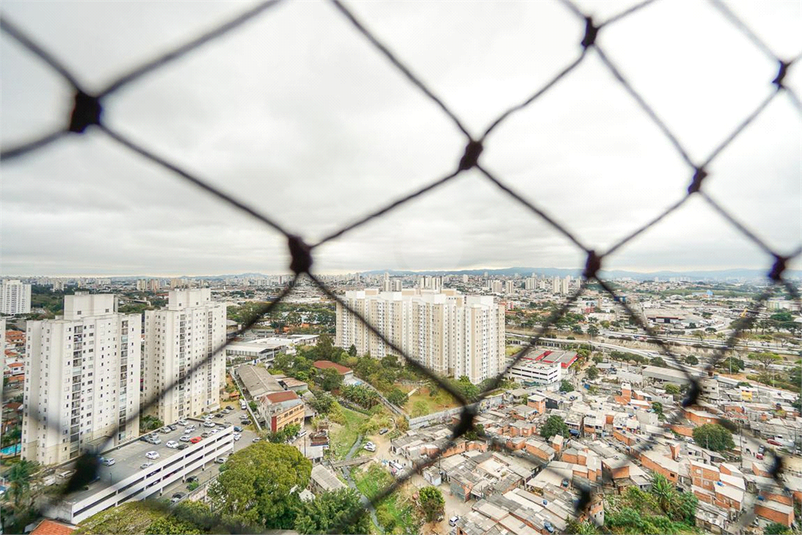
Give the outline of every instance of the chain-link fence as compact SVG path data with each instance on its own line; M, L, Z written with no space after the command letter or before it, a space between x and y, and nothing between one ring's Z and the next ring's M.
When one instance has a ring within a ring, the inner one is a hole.
M690 384L681 408L668 416L665 423L672 424L683 418L683 410L701 401L700 372L684 365L669 345L624 301L619 299L610 283L599 275L603 263L623 246L673 213L694 196L700 197L730 225L775 260L766 273L770 286L755 299L735 326L725 344L705 364L709 372L733 350L740 335L753 325L774 291L786 291L799 303L800 297L796 287L782 277L788 263L802 253L801 247L789 254L779 254L704 190L711 164L766 108L776 98L787 98L798 111L802 111L799 98L785 83L787 74L799 58L781 58L720 0L710 1L724 18L741 32L764 54L777 64L776 77L765 81L767 95L705 159L697 160L690 156L684 145L638 91L628 81L598 41L599 33L614 32L615 24L648 8L655 0L641 2L606 20L594 20L569 0L559 0L585 29L576 58L524 101L504 111L478 136L470 132L463 122L428 85L387 46L340 0L330 0L342 16L381 55L440 109L464 135L465 150L458 158L453 172L404 197L395 200L313 244L289 232L274 218L240 198L227 193L111 127L103 120L104 105L119 90L176 61L258 16L266 14L282 0L268 0L210 31L133 69L96 93L88 92L56 57L27 36L26 32L3 16L0 22L3 31L60 75L74 89L74 106L65 127L20 145L3 148L0 157L5 162L27 155L31 157L68 135L81 134L91 127L102 132L125 148L222 201L254 217L272 230L285 236L291 259L290 267L295 276L274 301L264 307L228 341L238 340L292 292L301 277L305 277L324 294L358 319L393 352L404 357L407 364L445 390L462 405L459 421L453 428L450 445L473 429L478 403L498 387L508 371L538 345L542 335L564 315L592 283L598 284L604 292L621 304L632 320L658 344L661 353L681 370ZM550 315L538 332L477 399L468 400L454 386L406 355L404 351L329 288L312 270L314 254L319 246L342 236L450 182L467 170L475 170L488 182L498 188L580 249L586 258L579 289ZM602 63L647 117L659 128L666 140L687 164L688 187L674 204L644 225L633 230L604 251L596 250L551 217L544 209L528 200L482 164L480 158L485 144L499 125L517 112L536 103L546 92L555 91L562 80L591 60L592 55ZM76 472L66 486L64 498L94 478L98 468L97 457L86 455L78 459ZM411 476L436 462L440 455L431 455L371 499L374 506L405 484ZM597 493L602 493L603 482L579 487L576 514L583 518ZM791 493L783 478L783 455L770 453L770 479L787 494ZM754 495L751 502L744 505L745 512L728 531L739 532L754 520ZM653 436L627 453L635 461L655 444ZM150 409L158 399L143 400L141 411ZM207 361L216 357L226 349L222 346ZM354 515L366 514L361 507Z

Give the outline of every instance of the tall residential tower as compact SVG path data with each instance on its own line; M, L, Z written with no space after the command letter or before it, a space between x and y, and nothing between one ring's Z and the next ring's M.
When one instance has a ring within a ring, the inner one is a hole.
M22 458L46 464L61 463L75 458L85 451L116 444L139 435L139 422L136 416L140 402L141 317L137 314L117 314L115 296L107 294L77 294L65 296L63 317L55 320L31 321L27 322L22 439Z
M345 302L369 321L397 347L404 351L409 357L440 374L457 377L466 376L475 384L496 375L503 369L505 353L505 309L490 296L465 296L453 290L432 291L416 289L404 290L400 292L380 292L374 288L362 291L348 291L344 298ZM381 358L395 351L371 331L369 331L356 317L337 304L336 345L347 349L353 344L361 356L370 351L371 356Z
M158 400L146 413L155 415L165 423L172 423L219 407L220 390L225 385L225 358L223 350L214 356L214 352L224 344L226 337L226 309L224 304L211 301L211 290L207 289L170 290L167 309L144 312L144 329L145 337L143 363L143 403L147 403L153 398Z

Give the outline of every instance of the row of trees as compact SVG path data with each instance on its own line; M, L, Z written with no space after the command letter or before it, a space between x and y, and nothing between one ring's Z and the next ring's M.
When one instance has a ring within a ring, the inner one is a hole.
M380 403L379 395L373 390L365 386L359 385L348 385L340 388L340 394L343 398L356 404L364 408L369 409Z
M307 487L311 476L311 464L297 448L288 445L259 442L230 456L227 462L220 467L221 473L209 489L213 510L228 522L251 528L255 532L267 529L294 529L302 533L325 533L334 532L347 534L366 533L370 530L369 520L357 494L351 489L321 494L311 502L305 503L300 500L299 492Z

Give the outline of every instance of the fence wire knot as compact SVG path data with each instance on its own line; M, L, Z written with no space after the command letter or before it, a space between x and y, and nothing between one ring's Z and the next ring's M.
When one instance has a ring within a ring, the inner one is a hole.
M777 86L778 90L784 88L783 82L788 70L788 68L792 63L779 60L779 67L778 72L772 83Z
M581 42L582 46L586 49L594 45L598 34L599 27L594 25L593 22L592 17L586 15L585 20L585 33Z
M691 194L697 193L700 190L702 183L708 175L707 171L702 167L696 167L693 177L692 182L688 188L688 193Z
M102 113L102 107L98 98L87 94L81 90L77 90L74 99L75 103L73 108L69 127L69 131L75 133L84 133L87 127L93 125L99 125Z
M464 407L460 415L460 421L455 427L453 433L453 438L458 438L474 428L474 419L477 413L476 406L469 405Z
M483 145L481 141L470 140L466 146L465 151L459 163L459 170L464 171L475 167L478 163L478 159L483 150Z
M787 258L783 256L777 255L775 257L776 259L768 275L769 278L777 282L781 282L782 275L786 268Z
M585 267L583 273L583 277L587 280L589 280L596 277L597 273L601 268L601 263L602 257L596 254L595 250L590 250L588 254Z
M289 248L292 259L291 260L290 268L296 275L309 272L311 268L313 261L311 254L311 249L299 236L288 236L288 242Z

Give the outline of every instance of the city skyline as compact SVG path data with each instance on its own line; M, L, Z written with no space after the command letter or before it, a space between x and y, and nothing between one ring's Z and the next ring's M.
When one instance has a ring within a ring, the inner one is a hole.
M464 149L464 138L442 114L325 4L295 3L276 7L232 34L143 79L107 101L103 120L149 148L250 203L311 242L453 171ZM114 145L91 127L86 136L64 139L46 149L3 165L2 273L87 275L224 273L234 271L282 272L289 263L285 238ZM694 174L591 50L587 59L539 100L501 124L487 140L481 163L589 245L601 252L681 198ZM422 5L354 3L353 9L458 115L472 133L480 132L506 109L526 99L579 55L583 25L559 2ZM676 135L694 161L703 161L769 94L776 66L708 4L665 3L646 8L599 32L606 52ZM448 269L533 264L583 267L585 253L471 170L454 181L315 251L315 269L324 274L387 268ZM152 5L6 2L3 14L63 60L90 89L243 10L238 3ZM791 100L780 94L711 164L704 190L782 254L796 250L802 237L799 127ZM606 261L607 269L713 269L737 266L766 269L774 262L700 199L696 198ZM10 40L3 38L3 146L23 141L61 123L72 97L68 87ZM759 7L735 2L732 7L781 58L799 54L799 3L779 2ZM631 6L627 2L580 5L601 21ZM786 82L793 88L800 70L791 68Z

